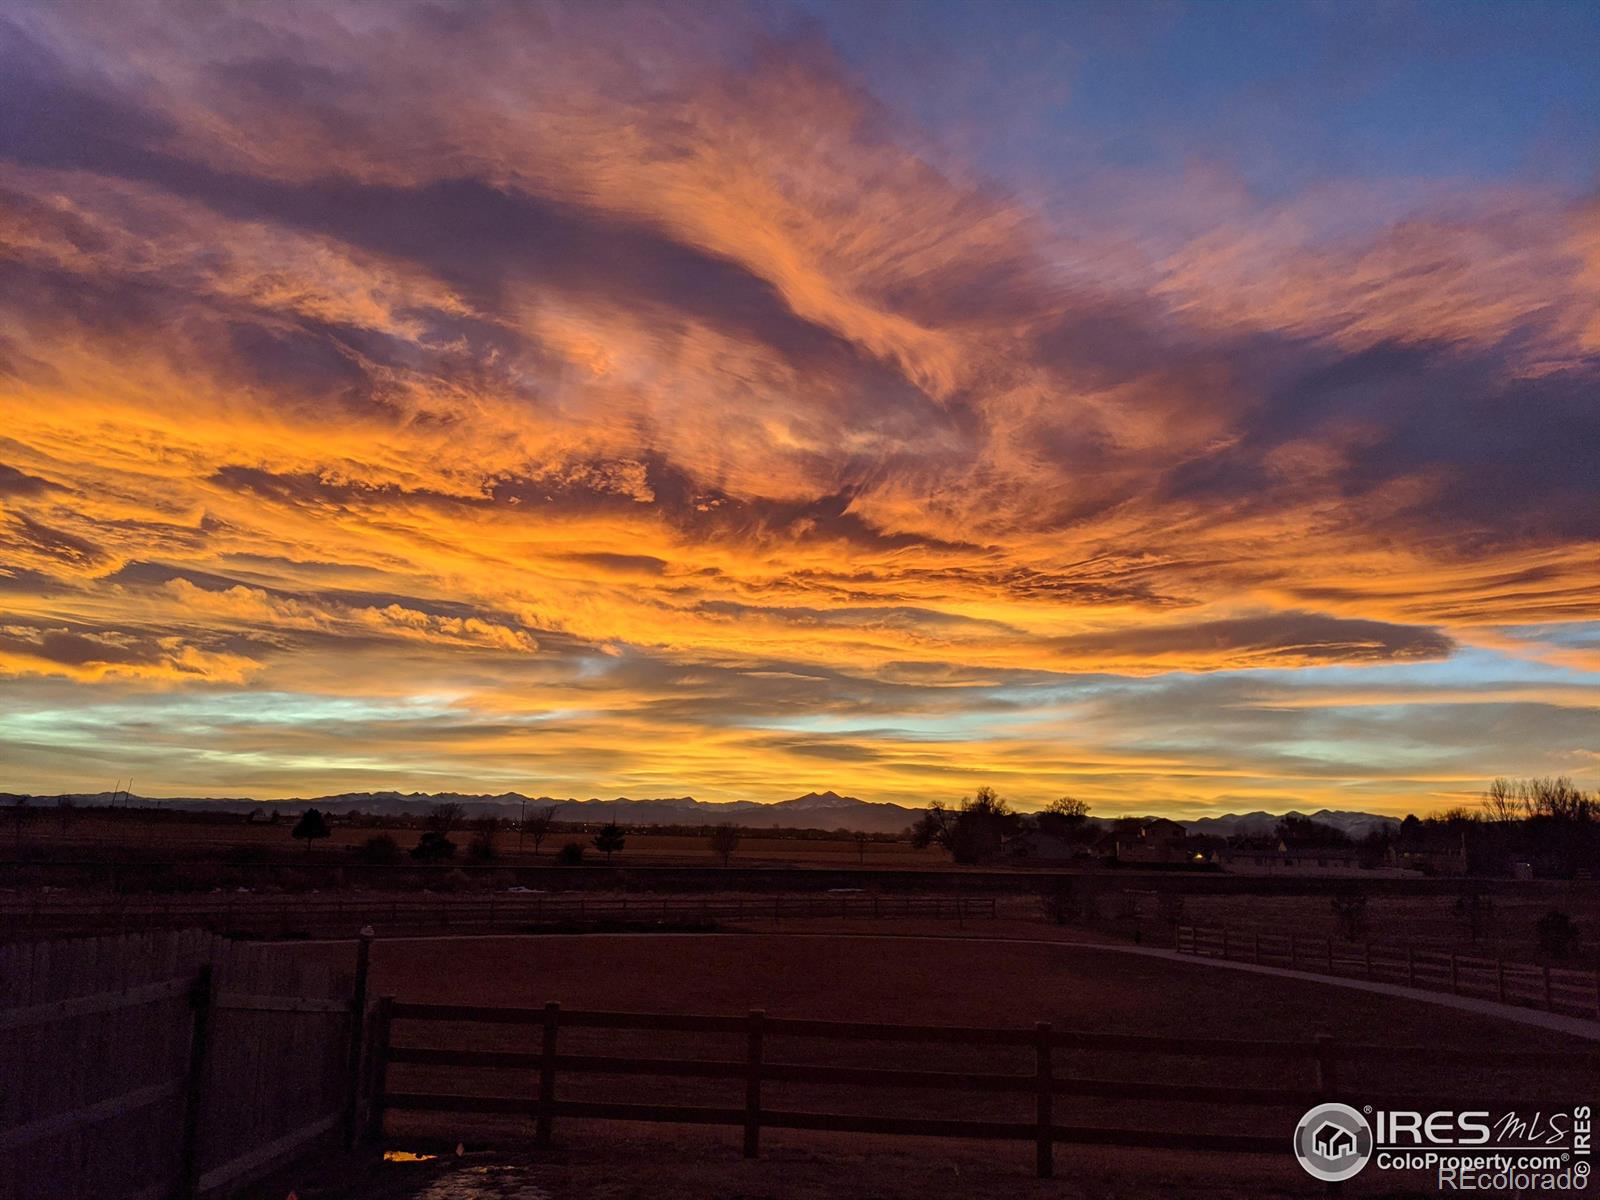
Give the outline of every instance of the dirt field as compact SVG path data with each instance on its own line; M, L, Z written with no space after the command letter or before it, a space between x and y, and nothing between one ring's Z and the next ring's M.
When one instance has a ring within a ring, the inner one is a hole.
M131 811L125 813L71 812L63 825L55 810L39 809L18 844L9 823L3 828L8 850L23 846L59 859L111 849L182 860L199 859L215 862L233 850L269 854L274 861L340 862L370 837L388 834L405 851L417 843L420 828L382 828L334 823L329 838L318 841L308 850L290 837L293 821L248 823L238 816ZM790 865L932 869L950 865L948 855L935 849L916 850L907 842L870 841L863 850L851 837L789 838L749 830L730 860L733 866ZM626 849L616 857L618 864L707 866L721 864L704 837L628 832ZM495 843L499 857L506 865L551 863L558 848L569 842L583 843L591 859L602 859L590 844L590 833L552 832L536 856L529 841L519 851L516 833L501 830ZM471 836L470 829L452 833L461 860Z
M1062 1030L1301 1041L1320 1031L1353 1042L1450 1048L1549 1049L1576 1044L1561 1036L1423 1004L1074 946L1025 946L983 939L943 942L888 938L724 934L699 936L589 936L380 943L373 954L376 989L411 1000L536 1006L552 999L572 1008L736 1015L758 1006L772 1016L927 1024L1030 1025L1046 1019ZM1053 1195L1318 1195L1295 1164L1232 1156L1061 1147L1056 1184L1031 1179L1029 1146L764 1132L762 1163L738 1160L736 1131L558 1121L558 1150L527 1167L556 1200L644 1196L681 1200L726 1197ZM1431 1063L1424 1071L1411 1061L1347 1068L1340 1091L1355 1103L1365 1091L1446 1093L1472 1102L1514 1096L1526 1102L1580 1097L1593 1081L1573 1073ZM769 1084L762 1102L787 1109L1025 1120L1031 1112L1029 1097ZM1056 1119L1078 1124L1288 1136L1298 1112L1062 1097ZM1057 1071L1087 1077L1287 1086L1309 1086L1308 1064L1065 1051ZM1032 1060L1023 1050L905 1044L889 1046L770 1038L773 1060L943 1070L1027 1072ZM743 1041L734 1036L573 1031L561 1033L563 1053L738 1059ZM738 1081L562 1078L562 1098L737 1106ZM392 1079L397 1089L532 1097L531 1072L396 1066ZM528 1134L525 1121L394 1113L389 1126L393 1138L504 1143ZM399 1022L396 1044L533 1050L534 1029ZM345 957L347 947L305 947L304 953ZM462 1199L513 1193L463 1191Z

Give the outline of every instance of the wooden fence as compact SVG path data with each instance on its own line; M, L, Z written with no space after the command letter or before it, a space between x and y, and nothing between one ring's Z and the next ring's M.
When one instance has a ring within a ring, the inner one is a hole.
M358 893L147 897L139 896L112 901L43 895L0 903L0 938L33 939L152 929L203 929L226 935L269 936L332 934L345 935L370 924L387 934L423 931L510 931L546 925L671 924L835 918L847 919L918 918L958 922L996 917L994 897L930 896L740 896L662 897L646 895L592 898L580 894L504 893L363 895Z
M1291 968L1325 975L1364 978L1543 1009L1553 1012L1600 1019L1600 971L1573 970L1401 946L1349 942L1232 930L1222 927L1179 926L1175 946L1184 953Z
M365 942L353 973L309 967L278 950L226 942L202 931L0 946L0 1104L0 1200L182 1200L235 1187L326 1135L355 1130L364 1012Z
M1030 1028L986 1028L876 1024L773 1018L758 1010L741 1017L566 1010L554 1002L539 1009L412 1003L383 998L376 1009L372 1133L381 1134L385 1112L484 1114L529 1118L540 1143L550 1142L557 1119L574 1118L741 1127L745 1156L757 1156L763 1128L1032 1142L1037 1175L1053 1175L1055 1145L1069 1143L1183 1150L1284 1154L1298 1114L1357 1082L1340 1078L1341 1064L1423 1061L1436 1065L1453 1054L1433 1048L1341 1044L1326 1036L1307 1041L1230 1040L1141 1036L1056 1030L1046 1022ZM762 1089L776 1084L821 1084L836 1089L914 1089L924 1092L1010 1094L1031 1099L1031 1119L1010 1121L807 1111L768 1106ZM773 1060L767 1047L779 1037L858 1043L909 1043L1031 1051L1032 1071L910 1070ZM629 1101L561 1099L557 1082L574 1076L639 1077L727 1081L742 1086L742 1099L715 1106L645 1103ZM568 1029L730 1035L743 1041L745 1054L730 1058L632 1057L563 1052L560 1033ZM389 1074L394 1065L465 1072L521 1070L530 1083L522 1094L449 1093L395 1088ZM1178 1108L1179 1114L1165 1129L1111 1127L1062 1121L1057 1100L1096 1098ZM523 1026L538 1049L518 1050L396 1043L394 1030L442 1030L446 1039L472 1026ZM1069 1055L1153 1056L1168 1063L1156 1081L1103 1078L1067 1069ZM1475 1067L1559 1069L1594 1072L1600 1057L1486 1051L1454 1054ZM1271 1135L1185 1131L1217 1109L1281 1110L1265 1123ZM1232 1058L1266 1062L1275 1081L1301 1074L1300 1084L1233 1086L1208 1082L1216 1065ZM1427 1111L1460 1103L1469 1098L1363 1093L1363 1102ZM1475 1108L1486 1103L1481 1092L1470 1097Z

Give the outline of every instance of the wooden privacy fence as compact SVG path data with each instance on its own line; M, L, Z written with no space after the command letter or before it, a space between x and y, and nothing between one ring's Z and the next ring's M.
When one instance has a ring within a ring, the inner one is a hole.
M0 1200L164 1200L227 1191L328 1134L355 1129L360 1078L366 947L362 942L355 974L303 966L279 951L230 943L199 931L0 946L0 1132Z
M1038 1176L1052 1176L1056 1144L1069 1143L1183 1150L1286 1154L1294 1121L1306 1108L1336 1094L1341 1063L1414 1059L1435 1064L1452 1053L1429 1047L1400 1048L1336 1043L1328 1037L1296 1042L1155 1037L1056 1030L1046 1022L1029 1029L892 1025L774 1018L758 1010L741 1017L566 1010L553 1002L540 1009L410 1003L384 998L376 1010L371 1134L381 1134L386 1110L531 1117L540 1143L549 1143L558 1117L741 1127L745 1156L757 1155L763 1128L1032 1142ZM1028 1120L942 1119L911 1115L800 1111L768 1105L762 1089L772 1084L818 1084L845 1089L914 1089L935 1092L1007 1094L1031 1098L1032 1116ZM908 1070L775 1060L767 1046L777 1037L858 1043L916 1043L1031 1051L1033 1069L1027 1072ZM1220 1106L1281 1110L1270 1123L1273 1135L1186 1131L1182 1116L1164 1129L1108 1127L1064 1121L1056 1101L1096 1098L1173 1106L1190 1113L1188 1128ZM559 1080L587 1076L722 1080L742 1085L742 1100L714 1106L561 1099ZM572 1029L730 1035L743 1039L745 1054L734 1058L631 1057L564 1052L560 1033ZM519 1070L531 1077L527 1090L517 1095L399 1090L389 1080L393 1064L463 1072ZM538 1050L469 1049L394 1042L394 1027L446 1029L477 1025L532 1027ZM1093 1077L1067 1069L1069 1051L1152 1056L1170 1063L1157 1081ZM1211 1068L1230 1059L1267 1060L1279 1078L1301 1074L1299 1085L1239 1086L1172 1080L1211 1079ZM1471 1064L1574 1069L1571 1054L1458 1053ZM1410 1108L1448 1107L1464 1097L1363 1094L1363 1102ZM1597 1059L1575 1063L1579 1071L1600 1067Z
M0 937L35 939L148 929L204 929L226 935L268 936L348 931L369 924L388 932L432 930L490 931L556 924L637 923L683 924L757 920L918 918L956 922L997 916L994 897L933 896L671 897L634 896L591 898L578 894L502 892L464 895L252 894L126 898L113 901L45 896L0 903Z
M1544 1009L1555 1013L1600 1018L1600 971L1572 970L1441 951L1369 943L1340 943L1332 939L1245 932L1219 927L1179 926L1175 946L1183 953L1284 967L1323 974L1365 978Z

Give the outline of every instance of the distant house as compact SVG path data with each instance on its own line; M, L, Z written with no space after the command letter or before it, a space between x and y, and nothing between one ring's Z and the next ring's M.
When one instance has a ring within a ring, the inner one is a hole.
M1214 851L1213 861L1227 871L1242 874L1324 876L1371 873L1363 864L1364 853L1356 847L1332 846L1314 846L1290 847L1280 839L1274 848L1225 848ZM1384 874L1399 875L1401 871L1391 868Z
M1156 818L1138 823L1137 829L1119 829L1113 832L1112 854L1120 863L1175 863L1189 861L1192 857L1185 848L1185 829L1181 824L1164 818Z
M1390 845L1385 860L1391 865L1422 872L1427 875L1458 876L1467 874L1468 860L1465 833L1454 840L1435 841L1431 844L1399 846Z

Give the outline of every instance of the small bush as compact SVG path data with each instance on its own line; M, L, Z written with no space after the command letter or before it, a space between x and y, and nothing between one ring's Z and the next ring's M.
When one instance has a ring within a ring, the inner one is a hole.
M430 830L422 834L417 845L410 852L412 858L419 862L442 862L454 856L457 845L444 834Z
M571 842L564 845L557 854L557 861L560 865L569 866L581 865L584 861L585 849L581 843Z
M392 836L384 834L368 837L356 851L357 859L364 863L376 865L391 865L400 861L401 853L398 844Z

